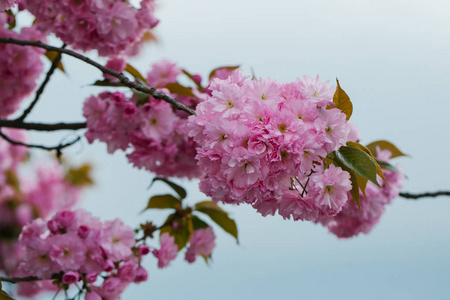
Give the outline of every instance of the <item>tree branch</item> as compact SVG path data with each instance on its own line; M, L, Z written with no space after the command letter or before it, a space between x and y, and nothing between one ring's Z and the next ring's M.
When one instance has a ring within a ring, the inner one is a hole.
M52 147L40 145L32 144L28 144L13 140L0 131L0 137L2 138L11 144L19 146L22 146L30 148L36 148L45 150L50 151L56 150L57 154L57 157L60 158L63 149L72 145L79 141L82 138L79 136L74 140L68 143L63 144L63 143L59 144L58 146L54 146Z
M408 199L412 199L416 200L420 198L432 197L445 196L450 196L450 191L439 191L437 192L429 192L417 194L413 194L405 192L400 193L399 196Z
M5 282L9 282L14 284L20 282L29 282L34 281L47 280L45 279L41 279L37 277L31 276L27 277L21 277L23 278L17 277L0 277L0 281Z
M37 103L45 88L54 72L58 66L61 60L61 55L63 55L59 52L56 57L53 61L50 68L49 69L44 80L39 88L36 92L34 100L31 103L27 109L23 112L21 116L16 119L18 121L23 121L28 115ZM62 49L66 48L66 44L63 44L61 48Z
M56 123L52 124L34 123L26 123L19 120L6 120L0 119L0 128L3 127L21 129L41 131L47 131L70 130L77 130L86 128L86 123L82 122L78 123Z
M83 55L71 50L63 49L45 44L39 41L30 41L11 38L0 38L0 43L13 44L24 46L30 46L37 47L45 49L49 51L54 51L59 53L63 53L76 58L82 61L95 67L104 73L111 75L118 79L123 84L129 87L150 95L156 99L160 99L169 103L173 105L176 109L184 111L192 115L195 115L195 111L184 105L177 100L155 89L155 88L146 86L133 81L132 81L124 75L111 69L107 68Z

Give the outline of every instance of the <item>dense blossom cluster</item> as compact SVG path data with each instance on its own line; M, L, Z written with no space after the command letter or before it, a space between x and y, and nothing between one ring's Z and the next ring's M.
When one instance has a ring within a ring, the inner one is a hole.
M330 232L341 238L348 238L363 233L368 234L379 221L385 210L385 206L390 203L394 198L398 197L400 191L403 187L403 182L404 178L402 170L397 168L398 172L384 169L383 172L387 183L383 182L379 177L380 188L371 182L368 182L365 191L367 201L360 192L360 210L349 194L349 200L340 213L333 217L320 219L320 222L329 229ZM388 162L391 155L390 150L381 150L377 148L377 159L383 162Z
M145 32L158 24L158 19L154 16L155 4L155 0L141 0L139 9L130 4L130 1L112 0L64 1L58 1L48 0L44 1L24 0L23 3L27 9L36 16L36 22L35 26L40 30L46 33L53 33L66 43L77 49L85 51L97 48L99 55L106 56L120 53L135 45L133 44L139 43Z
M161 176L167 177L172 176L194 178L201 176L202 172L197 166L194 158L196 154L195 143L187 134L187 113L174 111L171 105L164 101L151 98L144 103L140 103L140 98L134 95L128 99L122 92L104 92L99 95L90 97L84 102L83 114L86 118L88 130L86 134L88 141L92 142L97 139L106 143L108 147L108 152L112 153L118 149L124 150L131 149L127 156L129 161L139 168L144 168ZM176 65L167 61L162 61L153 65L147 79L151 86L155 86L169 94L168 90L163 87L170 83L175 83L181 71ZM176 97L186 104L194 107L205 94L198 93L198 97L184 96ZM115 62L110 63L120 69L120 58Z
M196 110L197 115L191 117L189 122L190 134L198 144L197 153L198 164L208 176L201 179L200 190L215 200L233 204L250 203L263 215L273 214L278 211L283 217L298 220L315 220L319 217L336 215L347 202L347 193L351 187L348 173L333 165L325 170L322 161L328 153L337 149L346 143L351 127L346 121L346 117L339 109L333 108L332 98L336 89L316 78L305 77L294 82L281 84L271 79L248 80L237 70L226 79L215 79L210 83L211 96L205 101L199 104Z
M0 44L0 108L0 118L6 118L17 110L22 100L34 90L36 86L36 81L41 73L43 68L41 60L41 55L45 52L43 49L32 47L23 47L18 45L8 44ZM44 40L43 34L32 27L23 28L19 34L4 27L7 25L7 15L0 12L0 37L8 37L29 40Z
M20 276L18 265L24 254L24 248L16 242L22 227L38 217L44 218L58 210L68 208L78 202L83 187L75 184L68 179L62 166L51 160L25 172L21 172L21 167L28 155L27 147L12 145L1 139L0 146L0 271L13 276ZM43 289L55 288L47 282L31 282L29 283L20 283L18 293L22 295L31 295ZM3 129L1 130L14 140L26 142L24 131ZM37 174L32 177L32 169Z
M132 229L124 225L118 220L102 222L98 219L93 217L86 211L79 209L74 211L64 210L57 212L51 219L46 222L42 219L37 219L25 226L20 236L19 241L24 248L23 260L19 267L19 271L24 275L30 275L45 279L55 279L68 285L83 281L83 287L87 292L86 299L118 299L123 290L132 282L138 283L147 280L148 275L145 269L140 266L141 253L138 249L134 248L135 244L134 233Z

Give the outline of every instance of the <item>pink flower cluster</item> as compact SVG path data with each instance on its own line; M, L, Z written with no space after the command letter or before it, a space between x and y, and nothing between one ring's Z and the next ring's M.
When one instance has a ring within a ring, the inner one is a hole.
M17 241L22 227L37 217L46 217L57 210L67 208L78 202L81 191L81 186L76 186L67 180L63 168L56 162L51 161L45 166L37 166L37 175L34 180L30 174L33 168L21 173L21 168L28 154L28 148L21 146L14 146L0 138L0 258L0 272L13 276L21 276L17 269L24 254L24 248ZM47 282L18 283L18 294L24 296L31 296L44 289L55 288ZM26 142L25 134L22 130L2 129L3 133L18 141Z
M62 40L76 49L84 51L97 49L100 56L107 56L124 52L135 43L139 42L146 31L156 26L159 22L154 15L155 5L155 0L141 0L139 10L131 5L130 1L110 0L97 0L75 1L64 0L60 1L48 0L42 1L24 0L25 8L36 16L36 25L38 29L46 33L52 32Z
M195 262L197 256L201 255L208 258L211 254L215 245L215 236L211 227L208 227L203 229L198 229L193 232L190 237L189 246L185 255L185 260L191 263ZM171 236L165 231L160 237L160 249L154 249L153 254L158 260L158 267L163 268L169 265L170 262L176 258L178 250L178 247L175 243L175 238Z
M36 47L27 47L11 44L0 44L0 90L2 91L0 94L0 118L6 118L17 110L22 100L29 95L36 88L36 81L43 70L43 66L41 60L41 55L46 51ZM8 37L27 40L43 40L43 34L32 28L22 28L20 34L4 28L7 17L4 13L0 13L0 37Z
M104 92L99 95L90 97L84 102L83 114L87 121L88 130L85 135L91 144L95 139L105 142L108 147L108 152L112 153L118 149L124 150L133 149L126 157L138 168L144 168L161 176L168 177L172 176L193 178L200 177L203 173L197 166L195 159L196 151L194 141L188 136L187 121L187 113L175 112L171 105L161 100L150 98L149 102L140 105L137 95L127 98L122 92ZM149 85L158 87L170 95L169 91L163 88L167 83L176 82L178 75L182 72L172 63L165 61L154 65L148 77ZM194 106L200 100L196 97L176 97L185 103L189 103Z
M147 280L148 275L145 269L140 266L140 251L133 252L135 244L134 233L132 229L124 225L118 220L102 222L98 219L93 217L86 211L79 209L74 211L66 210L57 212L51 219L46 222L42 219L37 219L24 227L19 240L24 249L23 260L19 268L23 276L31 275L44 279L56 279L65 284L69 285L83 280L89 299L119 299L120 295L131 282L138 283Z
M11 8L21 0L0 0L0 12L7 10Z
M350 129L345 116L339 109L333 108L332 98L336 89L316 78L305 77L294 82L279 83L272 79L248 80L238 70L225 79L215 79L210 83L211 96L197 106L196 115L189 118L190 134L198 144L197 157L199 166L208 175L200 181L200 190L217 201L236 204L245 203L251 204L263 215L278 213L285 218L292 217L296 220L315 220L319 217L336 215L347 202L347 193L351 187L348 173L333 165L324 171L322 160L328 153L337 149L347 141Z
M384 211L387 204L391 203L394 198L398 197L400 191L403 187L404 176L402 170L398 168L398 172L394 172L389 170L382 170L388 185L379 178L378 181L381 186L381 189L371 182L368 182L365 190L367 201L360 192L360 210L349 194L349 200L340 213L333 217L320 219L320 223L327 227L330 232L341 238L348 238L363 233L368 234L379 221ZM377 158L381 161L388 162L391 155L391 151L377 149Z

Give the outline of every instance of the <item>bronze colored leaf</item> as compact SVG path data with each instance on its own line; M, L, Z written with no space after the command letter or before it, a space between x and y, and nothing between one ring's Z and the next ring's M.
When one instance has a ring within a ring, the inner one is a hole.
M347 121L351 117L353 109L353 106L348 95L346 93L340 86L338 79L336 79L337 84L336 91L333 98L333 102L337 105L335 107L339 109L347 116L346 119Z
M376 149L377 145L381 150L389 150L392 154L391 158L393 158L403 156L407 156L409 155L405 154L396 147L396 146L389 142L385 140L381 140L373 142L366 146L369 149L374 153L376 154Z

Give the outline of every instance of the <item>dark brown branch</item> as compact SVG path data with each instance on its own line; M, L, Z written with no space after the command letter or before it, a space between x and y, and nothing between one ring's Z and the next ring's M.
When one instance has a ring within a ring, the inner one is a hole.
M50 68L49 69L44 80L39 88L36 92L34 100L31 103L28 108L24 111L22 115L15 120L19 121L23 121L28 115L37 103L39 100L43 92L55 70L56 70L61 60L61 55L63 55L59 52L56 57L53 61ZM66 44L63 44L61 48L62 49L66 48Z
M0 277L0 281L5 282L9 282L14 284L20 282L28 282L44 280L46 279L41 279L37 277L31 276L27 277Z
M54 146L52 147L40 145L32 144L28 144L13 140L0 131L0 137L2 138L11 144L19 146L22 146L30 148L35 148L50 151L56 150L58 159L61 155L62 148L63 149L72 145L79 141L81 137L79 136L74 140L68 143L63 144L63 143L59 144L58 146Z
M429 192L417 194L413 194L405 192L400 193L399 196L408 199L416 199L430 197L446 196L450 196L450 191L439 191L437 192Z
M0 38L0 43L14 44L24 46L30 46L37 47L45 49L49 51L54 51L59 53L63 53L76 58L82 61L95 67L104 73L111 75L118 79L123 84L130 88L132 88L152 96L156 99L160 99L169 103L173 105L176 109L184 111L192 115L195 115L195 111L184 105L177 100L155 89L155 88L146 86L133 81L132 81L123 74L107 68L83 55L71 50L63 49L45 44L39 41L32 41L22 40L10 38Z
M56 123L52 124L34 123L26 123L19 120L6 120L0 119L0 128L3 127L32 130L39 131L47 131L70 130L75 130L82 129L86 128L86 123Z

